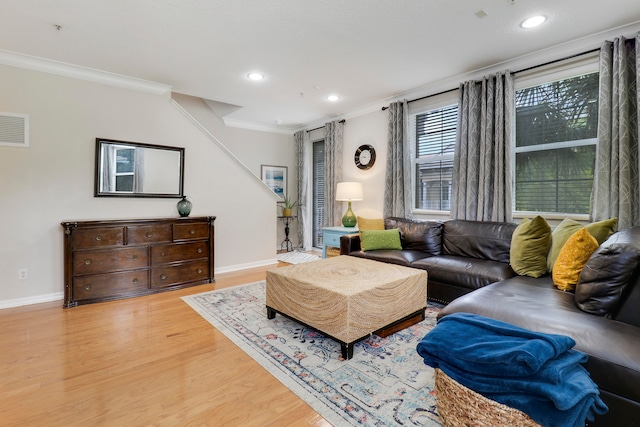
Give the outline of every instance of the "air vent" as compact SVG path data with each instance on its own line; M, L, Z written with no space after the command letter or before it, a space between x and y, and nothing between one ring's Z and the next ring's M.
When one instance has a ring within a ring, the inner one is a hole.
M4 113L0 113L0 145L6 146L23 147L29 147L29 116L24 114Z

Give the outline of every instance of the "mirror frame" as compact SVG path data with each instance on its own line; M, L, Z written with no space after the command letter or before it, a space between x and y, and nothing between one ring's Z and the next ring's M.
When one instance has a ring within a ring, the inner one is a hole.
M95 155L94 197L113 197L156 198L180 198L184 197L184 158L185 148L142 143L109 139L101 138L96 138ZM178 152L180 156L179 175L179 193L136 193L128 192L124 193L112 192L105 192L100 190L100 181L102 160L102 145L109 144L126 145L134 147L173 151Z

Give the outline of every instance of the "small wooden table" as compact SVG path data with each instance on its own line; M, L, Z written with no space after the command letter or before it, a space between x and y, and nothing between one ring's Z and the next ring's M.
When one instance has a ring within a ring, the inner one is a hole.
M277 313L303 324L339 342L343 359L350 359L353 355L353 345L363 339L398 325L405 327L423 320L427 301L427 271L349 256L339 256L271 270L266 273L266 299L267 317L272 320Z

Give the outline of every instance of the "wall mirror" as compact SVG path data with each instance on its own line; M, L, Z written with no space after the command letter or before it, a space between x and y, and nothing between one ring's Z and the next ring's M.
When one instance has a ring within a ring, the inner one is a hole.
M172 147L148 144L104 139L96 138L96 167L94 196L178 198L183 196L184 171L184 148Z

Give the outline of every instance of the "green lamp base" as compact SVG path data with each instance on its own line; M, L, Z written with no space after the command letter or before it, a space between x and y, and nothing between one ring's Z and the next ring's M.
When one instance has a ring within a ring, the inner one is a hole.
M351 203L349 200L348 205L348 209L342 219L342 223L344 227L355 227L357 223L357 218L351 209Z

